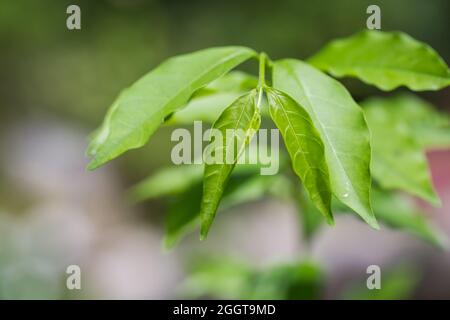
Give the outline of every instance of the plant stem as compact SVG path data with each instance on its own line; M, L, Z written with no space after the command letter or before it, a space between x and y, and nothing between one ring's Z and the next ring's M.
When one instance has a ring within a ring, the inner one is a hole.
M259 79L258 86L261 88L265 86L265 69L267 56L263 51L259 56Z
M267 56L263 51L259 56L259 79L257 88L258 90L258 98L257 105L258 111L261 107L261 103L262 101L263 91L264 87L266 87L265 78L265 69Z

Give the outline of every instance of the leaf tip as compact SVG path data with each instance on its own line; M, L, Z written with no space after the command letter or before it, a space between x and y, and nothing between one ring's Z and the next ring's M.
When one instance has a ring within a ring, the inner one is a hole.
M87 170L92 171L96 169L101 166L101 162L100 164L95 158L87 165Z
M206 239L210 228L211 223L207 221L203 221L201 225L200 234L200 241L202 241Z
M176 243L175 239L173 239L173 237L167 235L163 237L162 244L161 243L162 251L165 252L170 252L174 248Z
M380 230L380 227L377 220L374 215L371 215L371 216L365 219L365 220L369 225L371 227L375 230Z
M437 208L442 207L442 202L440 198L437 193L433 190L432 192L427 195L426 200L430 202L432 206Z
M332 216L331 212L325 216L326 221L329 226L335 226L335 221L333 215Z

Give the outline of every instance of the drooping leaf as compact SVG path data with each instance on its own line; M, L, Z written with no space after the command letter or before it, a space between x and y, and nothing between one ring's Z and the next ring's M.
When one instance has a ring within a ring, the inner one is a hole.
M128 150L140 147L146 143L150 137L167 116L183 106L194 92L203 87L254 55L253 50L243 47L218 47L204 50L172 58L163 63L121 93L109 110L101 128L92 141L88 149L88 154L94 157L87 168L94 169Z
M400 189L409 192L433 203L438 204L439 200L433 189L426 159L422 147L416 140L412 129L408 120L408 114L407 105L399 108L402 104L395 100L388 100L375 98L367 101L363 104L367 121L371 132L372 157L371 170L373 176L382 187L388 189Z
M239 71L232 71L209 84L205 87L197 91L189 101L186 107L174 113L166 123L169 124L191 124L194 120L212 123L217 119L224 109L228 106L235 100L246 92L256 87L258 81L256 77Z
M356 77L369 84L374 85L383 90L392 90L403 85L415 91L426 90L437 90L450 85L450 72L444 60L429 46L401 32L383 32L374 30L361 32L351 37L333 41L318 53L308 60L309 62L318 68L326 71L337 77L348 76Z
M379 221L388 226L396 229L400 229L409 232L422 239L436 246L443 248L448 247L448 241L443 232L438 229L429 222L424 213L420 211L417 205L403 195L385 191L378 190L374 188L372 193L373 205L374 211Z
M331 197L331 189L329 179L328 168L325 159L324 146L319 134L316 130L308 113L295 101L284 93L274 89L267 89L270 115L281 132L285 142L286 147L292 160L292 164L294 171L302 181L313 202L329 223L333 225L333 217L330 209Z
M216 212L227 182L233 169L239 158L260 124L259 104L256 90L252 90L251 92L239 98L228 107L224 111L213 125L213 129L217 129L221 133L221 137L215 137L216 141L212 142L212 147L214 159L211 163L205 165L204 177L203 194L201 206L201 239L205 238L208 232Z
M305 63L297 60L288 59L274 63L273 72L274 87L286 93L291 97L308 112L324 144L326 160L329 172L332 191L337 198L355 211L372 227L379 228L372 212L369 197L371 184L370 171L370 152L369 133L362 110L354 101L349 93L340 83Z

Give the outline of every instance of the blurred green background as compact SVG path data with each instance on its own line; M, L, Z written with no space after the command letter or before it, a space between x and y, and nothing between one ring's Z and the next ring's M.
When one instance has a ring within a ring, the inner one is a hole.
M165 59L173 55L218 45L243 45L267 52L272 59L285 57L306 58L332 39L347 36L365 28L367 5L377 4L381 7L382 29L403 31L431 45L446 61L450 62L450 2L446 0L430 0L364 1L360 0L276 1L174 1L115 0L91 1L14 0L0 3L0 147L0 298L70 298L74 297L115 298L169 298L178 296L180 284L186 276L186 265L199 251L205 254L231 255L259 267L276 263L289 263L305 256L319 260L329 274L323 294L316 297L338 298L347 283L363 278L368 264L392 266L404 260L418 266L422 273L409 277L417 285L401 297L450 298L450 282L439 279L450 266L450 254L429 247L405 235L390 231L375 233L356 221L346 218L339 220L335 229L322 233L312 249L299 241L293 209L277 203L253 203L236 211L246 215L218 220L223 226L207 244L199 243L196 237L169 253L161 253L163 204L157 201L136 206L129 203L124 194L130 186L170 160L170 130L161 128L147 146L137 151L133 151L94 173L86 173L84 151L88 135L99 125L107 109L119 92ZM441 179L438 190L444 201L443 209L430 210L430 216L446 230L450 231L448 152L441 151L430 155L433 170ZM65 267L70 264L79 264L83 271L83 290L71 293L65 289ZM372 95L385 95L376 89L347 78L344 82L357 101ZM71 31L66 28L66 9L69 4L80 5L82 29ZM420 94L440 109L449 111L450 92L448 88L439 92ZM257 66L246 64L244 70L255 73ZM245 224L254 230L247 233Z

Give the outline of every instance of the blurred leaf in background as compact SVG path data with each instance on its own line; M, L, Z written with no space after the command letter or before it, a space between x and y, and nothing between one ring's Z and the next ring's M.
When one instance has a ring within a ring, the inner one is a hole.
M400 265L391 268L385 272L382 272L381 279L381 288L369 290L366 285L365 279L360 279L359 281L349 285L340 295L342 299L357 300L404 300L413 298L415 289L420 280L420 274L413 267L406 265Z
M372 174L381 187L388 189L399 189L409 192L435 204L439 204L439 199L435 193L432 183L424 148L421 138L423 131L442 132L436 135L438 139L434 139L432 133L428 134L427 143L444 143L445 129L450 142L450 135L449 124L444 116L440 115L424 102L410 94L391 98L373 98L366 101L362 104L371 133L372 151L373 158L371 165ZM429 141L433 139L438 141Z
M231 72L214 81L205 87L197 91L190 100L186 107L174 113L167 121L168 124L175 125L189 125L196 121L202 121L212 123L217 119L224 109L240 96L244 94L257 86L257 78L241 71L231 71Z
M321 297L325 277L324 273L319 266L311 262L305 261L296 263L274 266L260 270L245 264L240 263L230 259L220 258L216 259L199 259L202 263L198 263L192 267L192 271L180 288L181 296L192 298L202 298L241 299L317 299Z
M413 199L404 195L393 192L382 191L377 188L372 188L372 195L374 210L380 220L386 225L392 228L406 231L434 245L443 249L447 249L449 244L448 242L448 238L441 229L436 226L426 214L425 212L421 212L417 203L414 203Z

